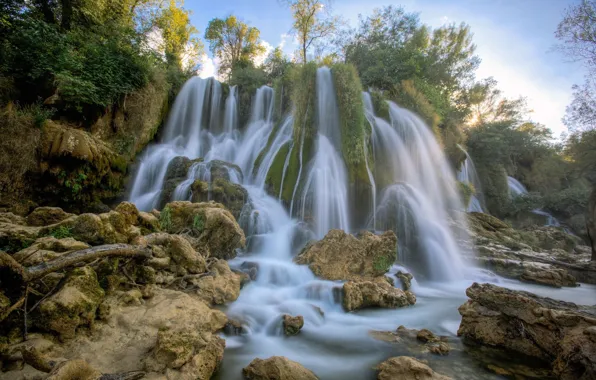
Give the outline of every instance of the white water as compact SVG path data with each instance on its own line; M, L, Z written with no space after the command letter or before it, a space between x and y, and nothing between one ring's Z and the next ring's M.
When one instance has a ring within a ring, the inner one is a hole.
M436 333L454 336L460 320L457 307L466 301L465 290L474 280L497 282L512 287L522 287L519 283L465 268L459 257L458 236L449 226L449 220L457 220L461 215L453 174L432 134L419 119L407 111L391 104L391 124L370 113L375 168L368 168L380 187L381 199L376 210L375 227L390 226L392 218L399 221L400 251L406 252L405 263L424 264L429 268L420 275L434 281L453 280L449 282L413 281L413 290L418 299L415 306L393 310L374 309L345 313L336 294L342 283L317 279L307 267L294 264L292 258L308 240L325 234L331 227L348 227L347 200L345 168L334 132L334 117L323 116L319 108L317 151L311 163L304 163L305 189L301 196L301 215L310 214L314 220L305 223L293 217L277 198L265 193L266 171L280 147L291 141L291 118L285 119L276 131L272 118L273 94L270 88L261 88L254 97L251 120L242 132L239 125L228 128L229 116L237 114L235 93L232 89L226 103L223 132L216 132L217 126L200 123L201 117L186 119L172 115L164 133L164 142L149 149L143 156L130 199L144 209L150 209L159 196L167 164L176 154L195 158L195 152L202 150L206 162L193 165L188 172L188 180L179 185L174 197L190 199L189 187L194 179L210 180L210 159L223 159L241 166L243 174L230 179L246 187L250 199L239 220L248 238L248 249L229 263L233 268L258 265L257 278L242 289L240 297L226 308L228 316L241 322L246 330L241 336L226 336L226 349L219 379L241 379L241 369L256 357L285 356L311 369L322 379L371 379L375 377L373 367L392 354L396 348L373 339L368 334L370 330L394 330L402 324L410 328L429 328ZM207 105L198 103L197 89L207 89L208 82L193 81L194 90L180 92L173 111L192 115ZM547 290L550 297L580 300L585 303L596 303L594 288L586 286L578 290ZM286 338L281 330L281 318L284 313L304 316L305 325L298 336ZM497 378L467 362L471 372L469 376L457 375L462 379L492 379ZM200 136L188 130L205 128L209 125L204 145L200 146L201 141L188 142L185 136ZM253 177L254 162L271 137L273 143ZM334 113L334 101L317 102L327 112ZM325 79L319 93L329 97L329 82ZM393 275L404 267L394 266L388 274ZM301 153L299 179L303 170ZM293 195L300 189L297 182ZM526 289L534 289L529 285L522 285Z
M515 178L508 176L507 179L510 195L513 198L529 194L525 186ZM559 227L560 223L552 214L540 209L533 209L532 213L539 215L545 218L545 225L548 226Z
M468 207L468 212L479 212L484 213L486 209L484 205L484 197L482 191L481 184L473 161L466 150L460 147L465 154L466 158L457 174L457 180L464 183L471 184L474 188L475 192L471 197Z

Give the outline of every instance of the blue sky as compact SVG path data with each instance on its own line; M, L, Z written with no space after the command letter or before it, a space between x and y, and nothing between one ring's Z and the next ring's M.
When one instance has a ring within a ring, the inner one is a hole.
M358 14L369 15L374 8L389 5L399 5L409 12L418 12L422 22L434 27L449 23L465 22L471 26L477 48L477 53L482 62L477 72L477 79L493 76L499 81L499 86L508 97L527 96L532 119L552 129L556 136L566 130L561 121L566 105L571 101L571 85L583 82L584 71L580 64L570 62L560 53L551 49L556 42L554 32L566 9L579 1L553 0L367 0L334 0L333 11L353 25L357 22ZM261 30L262 39L273 46L278 46L290 30L292 22L290 11L277 0L186 0L185 7L193 11L192 21L202 36L210 19L233 14ZM286 39L284 51L293 52L292 37Z

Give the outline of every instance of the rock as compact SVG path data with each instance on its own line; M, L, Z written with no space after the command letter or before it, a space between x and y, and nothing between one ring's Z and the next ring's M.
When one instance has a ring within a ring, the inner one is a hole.
M423 329L418 331L417 336L416 336L419 341L424 342L424 343L437 341L438 339L430 330L426 329Z
M183 156L179 156L172 159L168 165L162 187L160 198L157 204L157 209L163 209L165 205L173 199L173 195L176 187L187 179L189 168L195 163L199 163L203 161L201 158L195 160L191 160L188 158Z
M586 215L586 227L591 245L591 260L596 262L596 187L594 187L592 191L589 199L588 204Z
M584 332L596 325L596 306L581 306L571 303L540 297L528 292L515 291L489 284L474 284L466 290L470 300L458 309L463 318L457 335L476 344L499 348L520 355L525 355L543 361L545 368L551 368L557 377L563 380L578 379L590 379L596 377L596 343Z
M236 179L238 183L243 183L243 175L241 169L237 165L223 161L219 160L213 160L208 163L210 168L211 180L219 179L223 179L229 181Z
M30 246L14 254L13 258L25 266L32 266L47 261L52 260L65 254L74 251L85 249L91 247L87 244L76 240L72 238L66 238L58 239L51 236L39 238Z
M123 215L124 215L126 223L133 225L138 225L139 221L139 212L136 206L129 202L121 202L115 209L115 211Z
M276 356L266 359L262 359L256 358L246 367L242 371L245 379L250 380L313 380L318 379L315 374L298 363L281 356Z
M192 195L191 202L206 202L211 200L223 204L231 213L236 219L239 219L245 204L248 200L248 194L246 189L242 186L222 178L212 179L211 184L197 179L191 186Z
M226 303L235 301L238 297L240 292L241 277L230 269L228 263L224 260L217 260L210 265L210 272L205 276L195 279L190 280L190 283L198 287L197 295L208 304L213 305L221 305Z
M401 281L404 292L410 290L411 286L411 280L413 279L413 275L399 271L396 273L396 277Z
M526 266L519 280L560 288L564 286L569 287L574 287L579 286L576 281L575 277L569 274L567 270L560 268L544 268L544 266Z
M193 247L207 247L211 258L230 259L236 257L236 249L245 247L246 241L244 233L230 212L222 205L214 202L200 203L193 203L180 201L168 203L161 213L160 220L167 220L167 223L162 223L162 228L171 233L178 233L182 231L190 231L191 240Z
M308 245L304 249L295 259L296 263L308 265L315 275L328 280L356 280L371 279L385 274L396 259L396 251L397 239L393 231L388 231L379 236L369 232L363 232L357 237L340 230L330 230L323 239Z
M224 327L224 333L227 335L238 336L242 334L245 330L243 325L242 322L241 322L237 320L229 319L225 326Z
M285 314L282 318L284 333L286 336L290 336L297 335L300 331L304 324L304 318L301 316L297 316L295 317Z
M437 336L427 329L418 330L412 329L408 329L400 325L396 331L372 331L370 335L379 340L391 343L396 343L401 347L405 346L410 354L417 357L428 352L438 355L447 355L451 351L451 347L446 336L441 337Z
M140 211L142 212L139 212L138 219L140 227L145 229L148 233L155 232L159 231L160 229L159 219L157 217L150 213L144 212Z
M75 215L64 212L61 208L57 207L38 207L32 212L27 216L27 224L30 226L44 226L58 223Z
M394 380L398 379L403 380L449 380L452 378L434 372L431 368L419 361L413 358L405 356L401 356L391 358L380 364L377 368L380 371L377 378L380 380Z
M259 264L255 262L245 261L241 264L240 268L242 271L248 275L251 281L255 281L257 277L258 274Z
M70 360L57 365L46 379L47 380L95 380L100 379L101 373L92 367L84 360L79 359L77 360Z
M189 273L199 274L206 271L206 265L204 257L196 251L186 239L179 235L172 235L165 233L155 233L145 237L147 243L151 245L160 246L170 260L170 270L174 273L184 274ZM166 264L169 260L163 260L159 261L159 258L153 258L148 263L150 266L159 268Z
M394 308L413 305L416 300L414 294L409 291L405 292L392 286L387 282L381 279L377 281L348 282L343 285L343 306L347 311L351 311L369 307Z
M36 326L44 330L57 332L62 340L67 339L74 338L76 329L80 326L92 326L95 317L97 309L104 296L104 292L99 285L95 272L91 267L88 266L74 269L67 277L64 284L59 291L43 301L39 306L40 317L35 321Z

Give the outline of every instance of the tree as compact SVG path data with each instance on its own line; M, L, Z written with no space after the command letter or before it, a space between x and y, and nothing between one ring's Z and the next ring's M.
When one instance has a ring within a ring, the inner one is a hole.
M525 98L521 97L513 100L504 98L501 91L497 87L497 82L494 78L490 77L473 85L467 92L467 101L470 107L470 111L469 120L472 125L476 125L501 121L519 121L527 114L526 102Z
M563 120L570 129L592 129L596 127L596 85L594 81L594 75L596 75L596 0L582 0L581 3L569 9L558 26L555 35L562 43L556 47L572 60L582 62L588 70L585 84L582 86L574 85L573 100L568 108L566 116Z
M210 50L220 61L219 71L223 75L229 77L234 66L241 61L245 63L253 61L255 57L265 52L265 48L260 41L260 31L255 27L250 27L235 16L231 15L225 19L215 18L210 21L205 33L205 38L210 44Z
M268 56L265 60L262 67L267 74L269 81L271 82L275 79L283 76L291 65L290 61L284 54L280 47L276 47L275 49L270 52Z
M308 49L316 42L328 37L332 36L340 22L339 18L331 16L330 2L323 0L286 0L293 14L294 21L293 28L301 48L300 55L303 63L308 62L307 55Z

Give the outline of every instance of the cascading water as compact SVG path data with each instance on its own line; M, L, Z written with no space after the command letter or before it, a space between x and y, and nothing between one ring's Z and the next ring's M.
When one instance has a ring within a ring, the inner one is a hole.
M331 229L335 228L350 232L348 211L347 170L341 155L341 139L339 113L331 72L329 68L324 67L317 69L316 84L316 92L317 100L316 119L318 134L316 142L314 161L309 169L301 201L303 219L313 219L315 235L320 239Z
M515 178L508 176L507 179L509 189L510 197L513 198L521 196L524 196L529 194L525 186ZM543 210L539 209L533 209L532 213L540 216L545 218L545 225L547 226L560 227L561 225L558 219L557 219L551 214Z
M365 102L369 108L368 112L373 132L373 146L377 171L377 178L382 178L386 185L381 192L381 199L377 207L376 217L377 223L375 227L381 230L394 229L398 236L399 254L402 262L415 269L417 273L433 280L454 280L462 277L464 266L458 241L466 240L464 228L452 228L449 221L454 220L459 226L465 226L465 221L452 170L442 150L429 128L414 114L390 102L389 107L391 123L374 116L371 103Z
M325 96L324 102L319 102L317 151L311 163L304 163L305 179L310 181L311 192L325 201L312 206L327 210L330 217L310 231L284 208L276 193L273 197L266 192L265 180L273 159L285 144L304 146L304 141L291 141L292 115L279 121L275 129L272 114L273 89L260 88L253 101L253 113L244 133L230 115L237 115L236 91L232 88L226 101L222 131L209 123L199 121L204 117L171 115L162 144L149 148L142 159L131 198L140 208L150 209L159 195L169 160L180 154L195 159L198 149L186 149L186 145L197 148L200 141L190 142L184 136L199 136L186 129L204 129L209 137L200 150L205 159L189 167L187 181L182 182L174 192L176 199L190 199L190 185L196 178L210 182L212 160L223 159L242 167L242 173L228 172L231 182L241 183L248 192L248 205L242 211L239 222L250 241L247 250L228 263L237 270L249 265L258 268L256 280L245 285L238 299L227 307L228 318L240 321L245 331L239 336L226 336L226 350L218 378L240 380L243 368L256 357L284 356L312 370L322 379L363 379L375 377L373 367L392 354L394 349L370 337L370 330L394 330L399 323L411 328L431 328L435 333L455 335L459 319L457 307L466 300L464 290L471 281L444 283L434 287L424 287L414 280L413 289L418 299L416 306L399 309L372 309L349 313L345 313L336 295L342 283L317 279L307 267L293 264L292 257L306 241L326 233L325 228L347 227L345 168L335 134L337 109L328 70L322 70L323 80L317 82L317 93ZM410 113L391 104L391 124L375 116L372 106L365 101L368 119L372 127L371 139L375 165L368 168L382 196L377 206L377 228L390 224L391 218L399 220L401 226L409 226L408 230L400 232L400 247L425 258L433 269L427 277L431 279L452 278L443 272L456 276L462 264L456 255L457 247L455 236L448 226L449 218L457 220L461 206L457 200L453 175L427 127ZM194 79L186 85L195 88L181 91L172 112L192 115L209 106L198 101L198 89L204 90L203 103L207 97L208 81L200 82ZM283 314L304 316L304 326L299 335L287 338L281 330L281 318ZM480 371L480 376L457 377L464 379L496 379ZM289 152L284 158L283 183L290 156ZM318 210L303 211L319 219ZM263 156L255 174L253 169L259 156ZM405 268L394 265L389 275ZM300 198L298 180L293 195Z
M466 158L457 174L457 179L458 181L472 185L474 189L474 194L472 194L468 207L468 212L479 212L484 213L486 209L484 205L484 197L482 192L481 185L473 160L465 150L460 147L465 154Z

